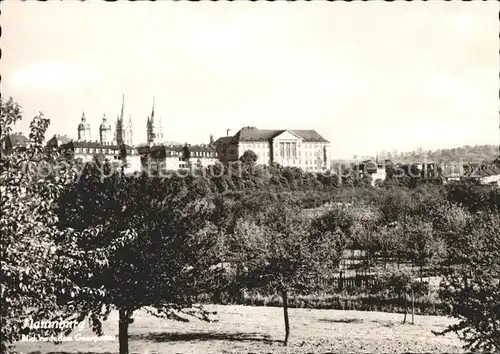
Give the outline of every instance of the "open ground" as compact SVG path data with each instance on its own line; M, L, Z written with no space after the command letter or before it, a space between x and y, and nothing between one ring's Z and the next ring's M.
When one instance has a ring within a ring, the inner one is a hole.
M436 337L430 331L442 329L448 325L454 323L453 319L436 316L415 316L415 324L402 324L403 315L388 313L352 311L302 309L290 309L291 339L288 347L284 347L282 343L284 336L282 309L276 307L220 306L211 305L206 308L217 312L217 322L208 323L195 320L185 323L165 320L154 317L143 311L137 312L129 330L129 348L131 353L246 353L254 352L265 353L401 353L410 352L455 353L464 352L461 348L462 344L454 335ZM24 353L118 353L118 314L113 312L103 326L105 336L116 336L115 340L98 342L86 341L75 341L58 344L35 342L19 342L15 345L17 350ZM90 328L87 326L80 330L76 329L72 335L93 336Z

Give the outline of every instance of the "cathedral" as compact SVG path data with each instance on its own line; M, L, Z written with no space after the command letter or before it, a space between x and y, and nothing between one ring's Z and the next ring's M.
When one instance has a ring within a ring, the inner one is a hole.
M75 157L87 161L93 160L96 156L100 156L107 160L122 166L126 172L140 171L144 167L156 166L169 170L185 169L194 166L204 166L213 165L217 160L217 153L211 144L189 145L174 144L165 142L161 117L155 116L155 102L154 97L151 111L146 120L146 144L133 144L133 128L131 114L126 120L125 107L125 99L123 94L121 109L116 121L114 128L104 113L99 129L98 139L92 140L91 128L84 113L82 113L81 120L77 127L78 140L58 143L61 139L54 137L49 143L66 151L72 151Z
M131 147L134 146L133 141L133 128L131 115L129 115L128 119L125 123L125 99L123 94L120 114L117 117L114 131L105 114L102 116L102 122L99 127L99 139L98 143L102 145L117 145L121 146L123 144ZM151 115L147 117L146 125L147 137L147 146L163 145L164 141L163 128L161 118L155 118L154 103L154 97ZM91 129L90 125L86 120L85 113L83 112L81 117L81 121L78 126L78 137L77 141L82 142L92 142Z

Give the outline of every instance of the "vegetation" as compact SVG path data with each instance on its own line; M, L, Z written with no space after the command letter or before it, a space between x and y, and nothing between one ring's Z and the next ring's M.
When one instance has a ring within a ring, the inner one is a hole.
M82 166L55 151L44 149L41 142L50 120L40 115L32 120L29 146L1 156L2 214L0 218L2 263L1 278L2 352L22 335L24 319L73 319L78 322L89 320L95 333L102 334L102 323L114 308L119 312L119 345L121 354L128 354L128 329L136 311L146 309L157 316L186 322L191 316L210 322L211 312L196 304L205 298L220 302L225 291L242 302L249 301L249 293L261 292L263 297L284 307L285 346L290 334L288 309L292 303L312 301L314 293L340 305L349 296L363 306L382 298L391 299L406 316L426 301L440 308L447 306L448 312L461 321L438 334L457 333L471 349L499 350L500 244L500 193L498 188L473 185L462 182L440 185L411 172L411 166L399 177L389 173L385 181L372 187L370 176L351 167L332 173L314 174L290 167L256 165L256 154L246 151L238 164L225 166L226 173L210 173L222 167L197 168L197 175L160 177L143 175L127 176L105 161L96 160ZM1 138L5 137L21 117L20 107L12 100L2 101ZM343 287L348 272L355 272L358 280L365 279L365 288L351 295ZM433 295L427 277L443 276L439 299ZM357 251L356 258L345 255Z
M72 276L84 276L105 264L110 250L106 247L97 247L90 253L83 252L77 245L78 238L95 238L100 234L99 228L85 228L77 232L72 229L61 229L57 227L58 220L53 208L64 187L75 176L71 165L61 163L56 152L43 150L43 138L50 121L40 114L32 120L30 126L29 143L27 147L1 156L1 204L2 212L0 216L1 245L1 352L6 352L9 348L9 344L19 339L26 330L22 324L26 321L73 319L75 312L83 310L74 305L75 299L84 299L88 304L102 297L101 290L87 286L80 286L73 281ZM16 121L21 119L21 108L11 99L1 102L0 134L2 139L10 133ZM132 235L124 233L117 233L112 245L118 245ZM30 331L30 334L48 335L60 331L60 328L51 328L42 332Z
M104 181L100 181L102 170L111 169L108 165L88 164L77 182L69 184L59 201L58 213L61 229L72 228L77 230L100 226L102 230L98 239L81 239L77 246L89 254L94 248L110 245L120 232L132 229L137 236L125 245L116 249L102 269L83 278L79 277L72 280L80 286L88 286L103 290L107 295L97 303L83 304L103 311L94 317L98 323L107 317L114 307L119 311L119 331L120 353L128 353L128 326L133 320L134 312L144 307L156 309L151 314L170 319L186 321L186 315L209 321L211 314L193 303L197 294L208 291L217 272L210 267L219 263L222 252L218 230L211 220L215 204L206 183L200 179L175 177L167 181L161 178L128 177L112 172Z

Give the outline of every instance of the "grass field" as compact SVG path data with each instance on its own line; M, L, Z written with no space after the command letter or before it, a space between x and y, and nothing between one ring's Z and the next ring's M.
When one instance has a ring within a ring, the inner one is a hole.
M328 352L343 353L396 353L413 352L452 353L464 352L461 348L462 343L453 335L436 337L430 331L441 329L452 323L452 319L434 316L415 316L415 324L402 324L402 315L376 312L302 309L290 309L291 334L289 346L285 348L282 343L284 336L282 308L272 307L230 306L207 306L208 310L218 311L218 322L207 323L196 320L186 323L162 320L141 311L136 313L129 330L129 347L131 352L142 353L258 353L324 353ZM19 352L64 353L118 353L118 342L117 338L103 342L80 341L64 342L58 345L38 342L18 342L15 347ZM105 336L116 336L118 332L117 313L112 313L108 321L104 323L103 327ZM72 336L94 336L88 326L80 330L76 329Z

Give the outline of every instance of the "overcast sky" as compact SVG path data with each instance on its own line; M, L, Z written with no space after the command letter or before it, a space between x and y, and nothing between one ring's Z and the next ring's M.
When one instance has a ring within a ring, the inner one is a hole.
M125 96L126 115L132 114L135 144L146 141L146 117L151 112L152 96L156 96L156 115L163 117L166 139L194 143L208 142L209 135L222 136L228 127L234 133L243 126L255 126L262 129L315 129L331 142L332 156L374 155L378 151L430 149L468 144L499 144L499 47L498 2L351 2L204 2L127 2L107 3L99 1L30 2L8 1L2 3L2 96L12 96L24 107L25 120L18 129L25 132L30 118L40 111L53 120L48 134L65 134L76 139L76 128L83 110L92 126L92 135L96 140L103 113L114 121L120 110L122 92Z

